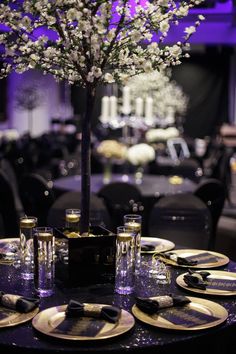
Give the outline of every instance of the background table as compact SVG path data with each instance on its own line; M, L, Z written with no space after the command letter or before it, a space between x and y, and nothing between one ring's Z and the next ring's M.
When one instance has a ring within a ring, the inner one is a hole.
M151 353L160 354L169 354L173 353L190 354L210 352L214 354L235 354L236 340L235 336L236 324L236 301L235 297L209 297L207 298L222 304L229 312L229 316L226 322L217 327L200 331L170 331L152 327L137 320L135 322L135 327L127 333L113 339L90 342L79 342L65 341L47 336L41 334L32 328L31 321L14 327L0 328L0 348L2 353L14 353L73 354L71 353L84 354L90 352L98 354L110 353L108 354L124 353L147 354ZM130 311L135 301L134 296L125 296L114 294L112 284L98 285L93 285L85 287L75 288L69 288L61 287L57 285L55 295L41 300L40 310L57 305L67 304L70 299L74 299L83 302L111 304L118 306ZM175 283L175 278L185 270L178 268L171 268L171 277L172 280L170 285L158 285L154 279L144 277L140 277L137 283L136 290L137 295L142 296L152 296L173 293L194 296L193 294L185 291L177 287ZM33 291L32 281L26 281L19 278L19 271L12 266L0 265L0 289L5 292L22 294L33 296ZM225 269L233 271L236 271L236 263L231 262Z
M187 178L183 178L183 179L181 184L170 184L170 176L150 175L144 175L142 184L135 184L135 180L133 175L129 175L113 174L112 177L111 182L118 181L128 182L136 185L139 190L140 190L143 197L159 197L164 194L170 194L186 192L190 192L194 191L196 187L196 183ZM62 192L71 191L79 191L81 187L80 185L81 181L81 175L75 175L61 178L53 181L53 188ZM103 174L92 174L91 177L91 192L97 194L100 189L103 185Z

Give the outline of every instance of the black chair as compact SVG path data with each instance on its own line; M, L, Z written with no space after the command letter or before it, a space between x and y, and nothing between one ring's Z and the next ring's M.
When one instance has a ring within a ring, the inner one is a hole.
M216 232L217 227L220 216L221 216L225 201L226 197L226 192L225 187L222 182L216 179L206 179L200 183L194 193L194 194L204 202L210 210L212 218L212 238L210 247L214 249L214 244Z
M47 181L41 176L37 174L32 173L24 176L20 182L19 189L20 195L24 208L26 215L30 215L34 216L38 218L38 226L45 226L47 222L47 216L49 209L53 203L55 199L54 194L52 188L52 181Z
M149 235L153 237L158 237L167 239L173 241L177 246L181 247L205 249L209 249L210 245L212 228L211 214L207 206L196 196L190 193L182 193L178 194L165 196L159 199L154 206L151 212L149 222Z
M14 194L13 190L10 183L9 182L7 177L3 171L0 171L0 213L2 225L1 226L1 236L14 237L18 237L19 235L19 215L16 208Z
M67 192L58 197L55 201L50 208L48 215L47 222L48 226L59 227L65 227L65 209L70 208L76 208L81 209L81 192ZM110 226L110 218L108 213L106 207L101 199L94 194L90 194L90 223L94 225L100 225L109 228Z
M103 199L109 213L112 222L111 229L115 232L117 226L123 225L123 215L131 213L142 213L142 202L141 193L137 187L129 183L125 182L113 182L106 185L101 188L97 195Z
M8 159L4 158L2 158L0 162L0 170L3 171L7 179L11 186L11 188L13 192L15 207L17 211L19 217L24 216L25 212L24 211L23 205L19 194L18 182L16 174L12 165Z

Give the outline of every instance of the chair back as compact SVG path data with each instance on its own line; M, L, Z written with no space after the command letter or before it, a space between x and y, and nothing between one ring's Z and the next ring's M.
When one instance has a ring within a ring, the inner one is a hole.
M38 226L45 226L47 222L47 216L49 209L55 200L54 195L52 188L52 181L47 181L41 176L32 172L31 174L25 175L22 179L19 186L19 191L26 215L30 215L38 217Z
M129 183L125 182L113 182L106 185L101 188L97 195L103 199L109 213L110 217L112 221L112 231L116 231L117 226L123 225L123 215L136 212L138 213L142 198L141 197L141 193L137 187Z
M216 179L210 178L201 182L196 189L194 193L194 195L195 195L205 203L209 209L211 213L212 218L213 236L215 237L216 230L219 219L222 213L226 197L226 191L224 186L222 182ZM214 240L212 240L213 242L214 244ZM214 245L213 243L212 248Z
M191 248L208 249L210 244L212 227L211 224L211 215L206 205L196 196L190 193L179 193L181 194L170 195L160 198L154 206L151 212L149 222L149 232L150 236L163 238L171 240L179 247Z
M81 209L81 193L73 191L71 192L67 192L58 197L55 201L51 206L48 214L47 223L49 226L56 227L65 227L65 209L70 208L76 208ZM94 225L100 225L109 228L110 226L110 219L106 207L101 199L92 193L90 196L90 223Z
M9 182L7 177L3 171L1 169L0 174L0 214L2 223L1 228L1 236L12 237L18 237L19 235L19 216L16 208L14 194L13 190L10 183Z

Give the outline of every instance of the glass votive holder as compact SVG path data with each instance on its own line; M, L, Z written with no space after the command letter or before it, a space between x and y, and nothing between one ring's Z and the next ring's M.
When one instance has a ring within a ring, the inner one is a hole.
M156 279L156 283L161 284L170 284L171 282L171 276L169 268L161 261L159 259L158 255L154 254L152 258L149 272L149 276Z
M78 232L79 230L79 225L80 221L81 211L80 209L66 209L65 212L65 218L66 222L65 225L67 229L68 227L71 231Z
M135 236L135 247L134 251L135 263L135 272L139 274L141 262L141 234L142 220L142 216L137 214L129 214L124 216L124 224Z
M33 228L37 226L37 218L33 216L25 216L20 218L20 257L21 277L24 279L33 279L34 275L34 263L33 240Z
M134 252L134 248L135 234L131 231L125 226L120 226L117 228L116 251L116 265L115 288L115 292L119 294L128 294L132 293L134 289L135 273Z
M50 227L37 227L33 229L34 251L34 285L36 290L40 297L44 297L51 296L54 291L54 266L55 268L54 259L54 242L53 229Z

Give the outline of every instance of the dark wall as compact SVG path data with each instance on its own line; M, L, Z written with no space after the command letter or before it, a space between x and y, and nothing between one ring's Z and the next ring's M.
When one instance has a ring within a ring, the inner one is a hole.
M184 130L185 134L191 137L203 137L207 135L211 136L215 134L222 123L229 121L229 94L228 90L229 82L229 63L232 52L231 48L214 47L210 47L199 53L190 53L191 57L187 59L179 66L175 67L172 71L173 75L173 79L177 81L182 87L184 92L189 96L189 104L184 124Z

